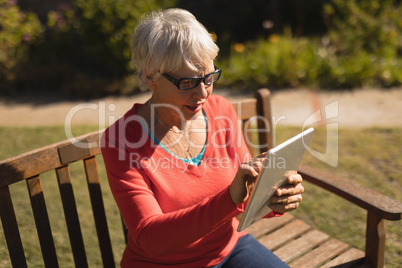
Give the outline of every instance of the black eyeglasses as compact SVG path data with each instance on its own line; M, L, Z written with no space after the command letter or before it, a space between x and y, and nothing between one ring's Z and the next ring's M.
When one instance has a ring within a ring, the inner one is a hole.
M215 65L215 71L205 75L204 77L188 77L177 79L176 79L165 73L161 74L163 76L171 82L180 90L186 90L194 88L198 86L201 82L202 81L205 85L209 85L215 82L220 78L222 70L218 68Z

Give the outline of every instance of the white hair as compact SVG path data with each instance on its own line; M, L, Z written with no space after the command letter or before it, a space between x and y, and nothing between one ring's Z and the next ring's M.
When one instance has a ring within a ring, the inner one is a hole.
M173 8L162 11L155 11L144 15L141 21L134 31L131 42L131 50L132 54L131 63L137 69L141 83L141 88L146 87L145 76L149 76L156 80L161 73L170 72L174 72L180 69L184 65L195 71L199 70L201 71L205 70L207 63L214 60L218 53L219 49L206 29L201 23L197 21L194 15L187 11L182 9Z

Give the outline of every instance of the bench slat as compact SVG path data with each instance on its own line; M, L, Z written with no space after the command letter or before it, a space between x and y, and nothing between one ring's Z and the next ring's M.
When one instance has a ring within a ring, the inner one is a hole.
M69 139L61 142L43 147L5 160L0 161L0 187L13 184L17 182L63 166L60 159L58 148L71 145ZM102 135L103 131L97 131L80 136L75 139L75 145L86 145L90 153L82 156L96 155L101 153L99 137Z
M273 133L272 112L271 103L270 99L271 95L270 91L266 89L259 89L255 94L257 101L257 114L259 115L258 126L259 131L260 129L259 136L259 143L257 144L263 145L259 148L261 153L267 151L275 146L274 136Z
M88 267L88 264L85 251L81 229L78 216L77 209L72 186L71 181L68 165L57 169L56 168L56 172L64 211L65 217L66 222L72 250L76 267Z
M40 244L45 266L48 267L59 267L56 252L50 224L42 188L41 181L39 176L35 176L27 180L26 181L31 203L33 213Z
M363 264L364 260L364 252L355 248L352 248L340 255L336 258L322 266L321 268L329 268L333 267L338 266L343 268L354 267L359 264Z
M0 215L8 249L11 261L13 267L27 267L27 265L23 247L17 222L8 185L4 187L0 187Z
M246 120L256 115L256 111L257 103L256 99L246 99L241 101L236 102L232 102L234 108L237 113L239 119L244 120Z
M243 120L242 125L243 123L243 133L246 143L247 146L252 156L255 156L259 154L260 153L256 150L254 149L256 148L254 138L252 125L249 120Z
M265 246L272 251L275 250L288 241L300 236L301 235L311 229L311 226L307 224L300 220L296 219L297 220L292 221L276 231L259 240Z
M90 156L90 151L88 147L86 146L79 146L76 141L76 143L72 143L59 148L58 147L58 152L60 159L61 164L64 165L74 162L86 157ZM86 139L81 142L87 144L89 144L88 143L87 139Z
M285 262L289 262L300 256L305 253L327 240L329 236L328 235L317 230L312 230L306 234L274 251L275 256L276 255Z
M12 161L0 163L0 177L2 178L0 181L0 187L6 185L10 185L19 181L32 177L60 166L59 158L57 153L57 149L50 147L44 148L29 152L29 154L23 155L10 160Z
M318 267L327 261L331 259L345 251L349 247L347 244L340 241L336 239L331 239L305 255L290 264L291 267L300 268L311 268Z
M294 219L294 218L291 214L287 213L282 216L268 219L264 219L264 218L254 223L246 229L247 233L251 234L257 239L262 235L269 233L279 228Z
M84 163L90 197L93 212L97 233L100 248L104 267L115 267L114 259L107 221L104 206L102 195L100 182L97 168L96 157L89 157L91 158L84 159Z

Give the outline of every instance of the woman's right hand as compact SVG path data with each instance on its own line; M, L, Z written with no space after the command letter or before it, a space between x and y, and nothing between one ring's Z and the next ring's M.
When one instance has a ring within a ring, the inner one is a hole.
M263 162L266 156L266 153L264 153L252 159L251 161L242 163L239 168L235 177L231 184L230 189L230 195L233 202L237 205L242 203L246 201L249 197L251 193L254 188L256 179L261 171L263 166Z

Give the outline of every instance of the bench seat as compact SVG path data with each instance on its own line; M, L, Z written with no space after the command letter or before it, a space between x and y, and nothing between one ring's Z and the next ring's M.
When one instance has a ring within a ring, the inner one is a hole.
M313 228L301 220L296 218L289 213L282 216L269 219L261 219L246 229L247 232L251 234L261 243L276 254L280 258L291 266L296 268L333 267L337 266L341 264L345 267L353 267L364 264L364 251L354 248L343 242L333 238L326 234Z

